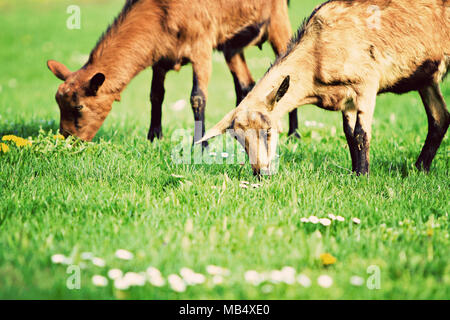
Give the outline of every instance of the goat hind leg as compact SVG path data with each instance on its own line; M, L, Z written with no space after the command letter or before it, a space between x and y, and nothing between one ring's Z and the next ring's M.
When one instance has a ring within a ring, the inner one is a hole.
M236 105L237 107L255 85L255 82L247 66L243 52L237 52L229 50L224 50L224 53L227 64L233 77L235 87L236 95Z
M150 96L151 106L151 123L150 128L148 134L148 140L153 142L155 138L160 139L162 138L162 127L161 123L162 113L162 105L164 98L165 93L164 82L167 70L156 64L153 68L153 72L151 90Z
M431 164L442 141L446 133L450 123L450 114L447 109L445 102L438 83L433 83L433 84L422 89L419 92L426 110L428 121L428 134L424 146L416 163L416 167L421 170L429 171Z

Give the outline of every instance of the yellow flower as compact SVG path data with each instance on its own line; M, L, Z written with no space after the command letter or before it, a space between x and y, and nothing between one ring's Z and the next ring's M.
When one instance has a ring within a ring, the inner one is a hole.
M336 263L337 259L335 257L328 253L324 253L320 255L320 259L323 265L326 266L331 265Z
M22 147L31 145L31 143L30 141L20 137L18 137L14 135L5 135L7 136L3 136L2 139L4 141L11 141L15 143L17 147Z
M32 143L28 140L18 137L14 140L14 141L16 145L16 146L20 148L21 147L30 146L31 144Z
M2 140L5 141L15 141L18 137L14 135L6 135L4 136L3 136Z
M63 135L59 134L52 136L55 138L53 139L59 140L57 139L61 140L64 140L65 139Z
M0 143L0 150L4 153L5 153L9 152L9 148L8 145L7 145L4 143Z

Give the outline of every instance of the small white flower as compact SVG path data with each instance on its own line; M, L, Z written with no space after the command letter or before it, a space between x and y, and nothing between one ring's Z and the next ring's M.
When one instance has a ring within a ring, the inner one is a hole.
M146 272L147 272L148 279L150 283L154 286L158 287L162 287L165 283L165 281L163 277L162 276L161 272L157 269L153 267L149 267Z
M119 290L128 290L130 286L128 282L128 281L123 278L117 278L119 279L115 279L114 283L114 287Z
M96 286L100 287L104 287L107 286L108 282L108 280L107 278L100 275L94 275L92 278L92 283Z
M322 275L317 279L318 285L324 288L328 288L332 286L333 282L333 280L330 276L326 275Z
M323 218L319 220L322 225L325 226L330 226L331 224L331 220L327 218Z
M96 266L100 267L104 267L106 264L105 260L101 258L95 257L92 259L92 263Z
M329 212L328 217L332 220L337 220L337 218L334 214L330 213Z
M211 275L216 276L214 275L221 276L229 276L231 271L226 268L224 268L217 266L210 265L206 267L206 272L207 272Z
M239 186L241 187L239 188L248 189L248 185L244 184L240 184Z
M91 260L95 257L94 256L92 252L83 252L81 255L81 259L86 260Z
M209 156L214 157L218 156L217 155L217 153L215 152L211 152L210 151Z
M353 223L358 224L362 223L361 222L361 220L357 218L352 218Z
M339 215L337 217L336 215L336 220L340 222L346 221L345 220L345 218Z
M296 270L294 268L287 266L281 269L282 276L282 281L287 284L291 285L295 283Z
M108 271L108 277L113 280L115 280L121 278L123 276L123 272L119 269L112 269Z
M312 283L309 277L305 276L307 275L299 274L297 278L297 282L301 285L306 288L310 287Z
M256 189L261 187L261 184L251 184L251 187Z
M184 292L186 289L186 285L184 281L179 276L175 274L172 274L168 276L168 281L172 289L177 292Z
M350 283L355 286L362 286L364 283L364 279L362 277L356 276L352 276L350 279Z
M156 268L152 267L148 267L146 271L148 275L148 276L153 277L155 276L160 277L162 276L160 271Z
M222 152L224 153L221 153L222 158L228 158L229 156L230 155L226 152Z
M126 250L122 249L118 249L115 254L117 258L124 260L129 260L133 259L134 255L130 252Z
M208 265L206 268L207 273L211 275L221 275L222 273L222 268L214 265Z
M52 256L51 259L54 264L63 264L65 263L67 258L64 255L60 254L56 254Z
M184 267L180 270L180 274L183 278L188 277L195 274L195 273L192 269Z
M262 280L260 275L257 271L251 270L250 270L246 272L244 276L246 281L246 282L250 283L254 285L258 285L260 284Z
M146 279L144 275L138 273L132 272L128 272L124 275L123 280L125 280L128 284L130 286L144 286L146 281Z
M188 268L182 268L180 271L180 273L184 280L188 285L195 285L204 283L206 279L204 275L197 273L192 270Z
M309 223L309 219L304 217L303 217L299 220L303 223Z
M320 223L319 222L319 218L318 218L315 216L310 216L309 218L309 222L313 223L314 224Z
M283 280L283 273L281 271L277 270L274 270L270 272L270 278L271 282L276 283L282 282Z

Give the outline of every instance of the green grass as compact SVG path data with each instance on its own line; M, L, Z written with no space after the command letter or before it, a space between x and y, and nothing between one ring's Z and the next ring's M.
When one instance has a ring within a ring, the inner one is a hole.
M418 94L380 96L375 114L370 178L356 177L347 171L351 166L339 114L308 106L300 109L302 141L291 141L283 137L280 145L281 160L279 173L258 189L241 189L240 180L256 182L248 165L174 165L170 157L173 146L169 136L177 129L194 127L191 107L175 112L169 107L179 99L189 100L192 72L190 67L169 74L163 112L164 140L151 144L146 141L150 112L148 98L152 71L145 71L132 82L113 109L93 143L55 141L52 136L59 126L59 112L53 98L59 82L46 68L46 59L60 60L74 70L81 66L80 56L88 54L100 34L120 9L123 1L0 1L0 59L2 63L0 78L0 135L11 134L33 138L34 146L22 149L11 146L10 153L0 155L0 299L37 298L76 299L80 298L185 299L450 299L449 180L449 140L447 135L428 174L417 172L413 165L422 147L427 131L426 116ZM187 266L202 274L209 263L227 268L232 272L221 285L206 284L189 287L185 293L176 293L167 286L159 288L148 284L122 292L115 290L111 282L104 288L94 287L90 279L96 274L105 275L110 268L118 267L125 271L144 271L150 265L159 268L165 277ZM231 77L221 56L216 53L207 109L207 128L212 127L234 104L234 91ZM310 277L313 283L308 289L299 285L275 284L252 285L243 280L246 270L268 271L290 266ZM81 272L81 290L68 290L66 266L53 264L50 257L58 252L72 257L77 264L79 253L89 251L106 260L106 267L100 268L89 263ZM253 47L247 51L248 62L255 77L260 77L270 65L273 54L266 43L262 52ZM354 274L368 280L367 267L377 264L381 271L381 289L375 290L351 285L349 280ZM293 1L290 11L293 27L297 26L319 1ZM82 30L68 30L65 26L67 4L80 4L82 11ZM301 218L311 216L325 217L330 213L343 216L346 220L327 227L299 222ZM120 261L113 255L118 248L130 250L136 256L130 262ZM329 267L320 266L319 254L330 252L338 261ZM324 274L331 276L335 283L328 289L318 286L316 278ZM450 85L449 80L442 85L446 100L450 103ZM316 121L324 126L305 126L305 121ZM361 218L361 224L352 224L351 217ZM182 180L171 174L182 175Z

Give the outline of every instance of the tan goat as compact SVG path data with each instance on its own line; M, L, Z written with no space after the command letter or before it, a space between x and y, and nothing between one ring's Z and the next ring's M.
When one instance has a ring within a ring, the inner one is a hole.
M357 174L367 174L369 170L369 148L371 137L371 128L377 94L388 92L400 94L415 90L419 92L424 104L428 118L429 130L425 144L416 164L417 168L428 170L450 123L450 117L439 84L448 72L450 64L450 0L357 0L353 1L331 0L317 7L301 28L286 54L278 59L267 73L235 110L231 112L205 135L206 140L223 133L228 129L233 129L237 139L243 144L249 156L255 174L271 172L271 161L274 157L281 117L299 106L313 104L322 108L343 113L343 126L350 150L353 169Z

